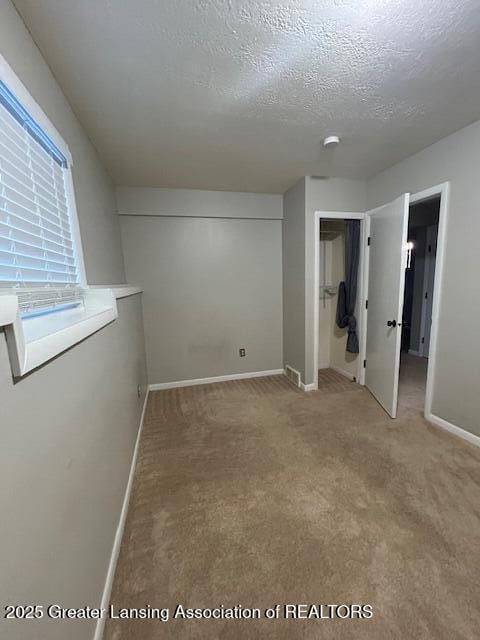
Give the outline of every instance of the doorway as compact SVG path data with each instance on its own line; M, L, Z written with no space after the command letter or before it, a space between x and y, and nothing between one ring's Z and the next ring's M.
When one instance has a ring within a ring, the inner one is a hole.
M450 183L446 182L413 195L405 193L392 201L363 213L348 213L315 211L315 242L314 355L314 384L305 386L305 390L318 389L318 365L322 360L322 353L319 349L321 288L320 247L320 220L331 219L335 220L356 219L361 221L361 243L356 314L359 352L356 362L357 370L356 382L365 385L392 419L397 415L400 380L402 374L402 399L408 396L408 380L415 386L416 402L419 410L422 406L426 420L434 421L431 411L437 342L437 331L440 303ZM421 293L425 302L420 301L420 324L414 318L414 292L415 270L411 263L417 258L417 278L422 284ZM426 247L430 247L429 255L420 270L420 251L417 241L417 227L426 226L424 241ZM419 222L418 210L435 208L435 213ZM336 295L334 291L324 295ZM417 334L421 342L415 342Z
M433 420L431 411L437 343L437 335L446 234L449 193L449 183L447 182L412 195L404 193L395 200L366 212L366 222L369 238L369 249L366 256L366 294L368 307L365 325L367 333L365 384L390 416L394 419L397 414L399 390L403 391L401 407L408 406L409 402L422 409L426 419ZM417 256L417 267L420 267L420 251L414 256L416 229L424 224L424 246L431 245L431 257L417 271L420 293L417 306L414 296L415 269L412 269L412 262ZM419 310L420 323L414 319L414 304ZM412 383L408 393L408 380ZM403 384L400 390L400 373ZM410 211L412 220L409 226Z
M315 248L314 351L314 389L333 389L339 391L350 387L352 383L364 384L365 333L363 311L365 297L364 282L366 234L365 213L315 211ZM346 326L340 327L337 323L338 298L341 287L347 276L346 271L347 256L352 254L346 250L347 225L353 223L359 225L358 252L358 262L354 312L358 345L358 352L351 352L351 345L347 348L349 330Z
M401 409L415 409L424 411L431 329L439 220L440 212L440 196L436 195L430 199L411 204L409 208L407 252L403 308L401 328L401 347L399 389L399 402Z

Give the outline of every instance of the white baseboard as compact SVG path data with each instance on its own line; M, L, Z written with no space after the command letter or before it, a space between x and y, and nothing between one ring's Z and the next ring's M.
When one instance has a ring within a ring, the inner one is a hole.
M108 610L116 567L120 550L125 525L126 521L136 465L146 409L149 395L149 389L147 388L138 430L128 479L118 525L115 535L102 597L100 607ZM93 640L102 640L106 621L106 617L101 616L97 621Z
M343 376L353 381L354 377L356 377L355 375L348 371L334 365L330 365L331 370L332 369Z
M150 384L148 389L152 391L162 390L180 387L184 387L208 384L227 381L269 376L278 375L284 375L284 369L273 369L275 370L270 370L226 375L214 377L195 379L176 381L171 382Z
M313 391L317 391L318 389L318 385L315 383L305 384L302 382L300 382L300 387L303 391L308 392Z
M408 354L414 356L419 357L423 357L423 354L416 350L408 349Z
M480 437L457 426L433 414L430 413L425 415L426 420L437 426L438 426L463 439L476 446L480 446Z

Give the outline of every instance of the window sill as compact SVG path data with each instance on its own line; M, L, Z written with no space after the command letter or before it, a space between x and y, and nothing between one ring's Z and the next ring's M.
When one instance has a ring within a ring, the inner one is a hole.
M116 299L120 299L126 297L137 294L142 292L141 288L136 286L125 284L119 285L90 285L89 289L95 289L95 290L107 288L111 290Z
M84 306L55 313L21 320L18 309L18 298L11 288L0 293L0 326L4 326L5 330L13 375L17 377L21 377L74 345L118 318L117 299L140 293L141 288L123 285L111 287L91 287L86 290Z

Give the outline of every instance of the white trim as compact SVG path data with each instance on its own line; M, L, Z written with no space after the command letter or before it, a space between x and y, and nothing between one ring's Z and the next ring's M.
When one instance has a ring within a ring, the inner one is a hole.
M337 372L338 373L352 381L356 378L356 376L350 372L334 365L330 365L330 368Z
M313 364L314 368L313 375L314 384L318 390L318 379L319 357L318 353L319 349L319 318L320 310L319 306L320 284L320 220L321 216L320 212L315 212L314 215L314 291L314 315L313 328L314 332L313 347L314 351Z
M319 298L320 276L320 219L356 219L361 221L365 221L366 217L364 212L346 212L324 211L314 211L314 235L315 239L314 252L314 315L313 328L314 332L313 341L314 356L313 361L313 383L308 385L304 385L306 390L318 389L318 379L319 359L318 355L319 341ZM364 314L362 314L359 330L359 349L357 369L357 379L360 384L364 385L364 378L363 361L365 357L366 345L366 329L365 325ZM359 279L358 302L360 310L364 309L365 303L365 284L363 275L368 267L368 255L366 255L365 246L361 240L359 267L359 273L362 275ZM362 224L361 234L361 238L365 237L366 224Z
M149 390L147 387L139 425L128 478L118 524L114 539L100 606L103 609L107 610L110 600L113 583L128 511L129 504L133 483L137 459L139 450L145 415L149 394ZM102 640L107 615L105 614L97 620L94 636L93 640Z
M124 286L116 286L111 288L112 292L116 298L116 299L120 299L141 293L143 292L142 288L137 286L130 286L128 285Z
M89 288L85 291L84 303L81 307L70 309L54 314L27 319L21 319L17 296L12 288L5 288L0 294L0 326L4 326L13 377L21 377L74 345L113 321L119 316L114 290L106 288Z
M83 248L76 204L72 171L72 163L69 162L64 174L67 200L68 215L70 222L73 245L76 260L76 264L80 286L87 287L87 281Z
M64 170L65 185L66 191L68 214L71 229L76 265L80 284L83 288L87 286L86 274L84 260L84 255L78 218L72 172L73 160L69 147L43 110L34 99L27 88L21 81L4 57L0 53L0 78L15 96L24 108L50 138L67 159L67 166Z
M402 247L400 271L399 293L398 304L398 322L403 325L402 320L404 302L405 284L406 269L407 263L407 249L408 231L409 217L410 195L408 192L401 195L399 199L403 199L403 218L402 241ZM396 418L398 406L399 381L402 331L399 327L396 334L396 348L395 365L394 388L392 414L392 418Z
M14 323L18 312L18 298L11 288L8 289L0 290L0 327L2 327Z
M319 357L318 353L319 349L319 318L320 310L319 306L320 284L320 220L321 216L320 212L315 212L314 215L314 291L314 315L313 328L314 332L313 347L314 351L313 364L314 368L313 375L314 384L318 390L318 379Z
M434 376L437 352L438 330L438 324L442 289L447 233L447 222L449 211L450 183L446 182L440 184L410 195L410 205L424 201L440 195L440 203L435 270L432 307L432 317L429 350L424 414L427 420L432 416L432 403L434 383Z
M299 388L300 388L302 383L301 380L301 376L300 372L291 366L285 363L284 368L284 374L287 378L292 384L296 384L295 383L290 376L287 370L294 373L295 374L297 379L297 384L295 385Z
M269 370L254 372L232 374L220 376L197 379L189 379L185 380L150 384L148 389L151 391L163 390L168 389L182 387L194 386L214 383L234 380L238 380L277 375L285 375L284 369L275 369L273 370Z
M0 289L0 327L5 327L7 342L13 375L17 377L21 377L110 323L118 317L117 300L143 292L140 287L129 285L118 285L108 287L102 286L88 287L85 291L84 306L59 313L26 320L21 320L17 296L13 288Z
M18 299L15 288L10 287L0 288L0 327L15 323L17 315L18 307ZM141 287L125 284L127 285L94 285L87 287L87 291L110 290L114 298L119 299L144 292Z
M369 273L370 247L368 244L368 239L370 235L370 217L366 215L362 227L361 241L363 250L360 253L359 269L361 269L358 281L360 283L359 294L362 300L359 317L360 325L358 329L359 341L359 367L357 379L360 385L366 386L366 370L363 365L366 359L367 337L367 333L368 311L366 307L366 301L368 300L369 284Z
M115 298L119 299L137 294L143 292L142 288L134 285L124 284L117 285L93 285L89 286L89 289L105 289L107 288L111 290Z
M74 324L69 324L58 330L41 337L42 329L48 321L46 316L25 321L33 323L38 322L42 327L39 332L34 328L34 339L25 341L25 356L23 365L15 375L23 375L36 368L62 352L86 338L113 321L118 317L116 305L111 301L100 306L92 306L92 309L81 313L81 318ZM7 329L7 342L10 331ZM66 311L65 316L70 312ZM75 308L72 312L76 313Z
M434 425L442 428L448 431L454 435L463 439L476 446L480 447L480 437L445 420L433 414L430 413L425 415L426 420Z
M19 78L3 56L0 53L0 79L3 81L29 114L42 128L68 160L69 166L72 162L72 156L68 146L62 137L38 103L34 99L29 91Z
M314 212L315 218L319 218L340 219L340 220L347 219L354 219L363 220L365 217L365 212L355 212L347 211L343 212L337 211L322 211L318 210Z
M301 380L300 384L300 388L305 392L319 391L318 390L318 374L317 377L317 381L316 383L304 384Z

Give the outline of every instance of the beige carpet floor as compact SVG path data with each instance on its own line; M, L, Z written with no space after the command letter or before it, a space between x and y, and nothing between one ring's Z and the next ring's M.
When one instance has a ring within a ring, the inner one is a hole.
M209 639L276 639L434 640L478 639L480 635L480 450L422 420L420 408L407 403L417 385L405 376L399 418L392 422L368 392L354 383L333 383L314 393L300 393L282 376L193 387L152 393L149 400L130 507L112 594L114 607L169 607L172 612L178 602L190 607L235 606L264 608L283 603L357 603L373 605L372 620L265 620L255 621L169 620L107 620L106 640Z

